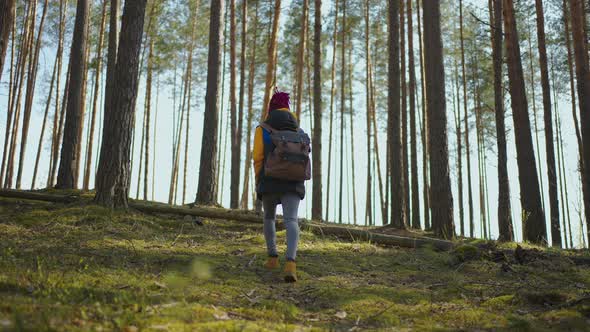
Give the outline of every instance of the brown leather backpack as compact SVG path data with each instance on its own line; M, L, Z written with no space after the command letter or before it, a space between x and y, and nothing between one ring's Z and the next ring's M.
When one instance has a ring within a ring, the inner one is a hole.
M270 134L271 141L275 147L265 158L264 167L264 172L265 176L290 181L303 181L311 179L311 165L309 155L311 151L310 147L311 143L309 136L300 128L296 131L286 130L276 130L266 123L260 123L260 127L266 129Z

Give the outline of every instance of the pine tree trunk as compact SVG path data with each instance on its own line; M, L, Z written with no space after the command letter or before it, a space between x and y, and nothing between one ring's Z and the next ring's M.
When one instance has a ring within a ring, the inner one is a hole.
M412 9L412 0L408 0L407 5L408 31L407 29L408 47L409 84L409 101L410 123L410 148L411 170L412 177L411 182L411 226L415 229L420 229L420 210L418 177L417 146L416 115L416 79L414 53L414 41Z
M301 115L302 104L303 86L303 72L305 51L307 48L307 38L306 38L308 27L308 6L309 0L303 0L302 8L301 27L299 43L299 48L297 52L297 56L295 72L295 87L294 91L295 97L295 112L296 116L300 121Z
M70 77L71 67L72 66L68 65L68 69L66 73L66 80L64 90L64 94L60 105L56 104L56 116L59 110L59 122L57 128L57 133L53 146L53 156L51 162L51 167L50 176L48 180L48 188L53 187L56 181L57 169L59 159L59 155L61 143L63 138L63 132L65 120L65 116L68 92L70 81Z
M563 141L561 125L561 121L560 117L559 112L556 112L556 126L558 134L558 159L560 162L560 182L561 198L562 202L569 202L568 197L568 189L566 172L565 167L565 161L563 149ZM572 229L571 225L570 210L569 204L562 204L562 210L562 214L567 216L567 227L569 230L569 247L572 248L574 247L573 242ZM567 211L563 211L564 206ZM565 235L565 229L564 232Z
M12 100L14 96L14 91L13 87L16 85L14 84L15 78L15 63L16 39L16 20L12 19L11 32L10 34L11 38L11 50L10 63L9 78L8 87L9 85L8 94L8 98L7 117L5 129L5 136L2 160L2 163L0 167L0 188L5 188L4 184L4 180L5 168L6 164L7 148L9 140L9 134L12 115L12 111L10 105L12 105ZM12 15L16 17L16 6L13 6L13 10L15 11Z
M498 151L498 191L499 195L498 202L498 215L499 241L514 241L514 236L510 198L510 190L507 166L507 150L505 121L504 98L502 82L503 76L502 70L503 62L503 48L502 44L503 40L502 15L502 0L491 0L493 3L493 16L492 41L493 57L494 79L494 99L495 109L496 135Z
M54 117L53 118L52 142L50 151L49 166L46 187L49 188L53 186L55 177L57 157L59 144L58 143L59 136L58 131L61 131L60 115L60 100L59 96L60 88L61 75L63 55L63 48L65 29L65 23L67 11L67 0L60 0L60 19L57 55L58 64L57 71L56 93ZM69 68L66 77L66 86L69 79Z
M219 135L218 140L220 147L217 153L217 166L222 165L222 155L225 156L225 151L221 147L222 142L227 142L227 129L225 135L223 129L224 120L226 117L223 113L225 109L224 105L225 97L226 66L227 52L227 41L229 33L228 28L228 10L225 14L223 33L223 37L222 38L223 42L221 78L221 91L220 112L221 116L219 116ZM222 202L222 198L219 191L220 184L223 189L223 181L219 181L224 177L224 167L218 171L216 177L215 190L215 196L221 204ZM225 162L225 158L223 158L223 162Z
M115 80L116 67L118 47L118 38L119 0L110 0L109 25L109 35L108 39L107 62L104 95L104 109L103 130L102 134L103 140L106 135L106 130L111 126L110 122L111 116L111 102ZM98 155L102 155L102 150ZM101 150L102 148L102 142L101 144Z
M148 57L146 85L145 114L146 112L146 134L144 146L145 148L144 152L145 156L144 161L145 161L144 170L144 182L143 199L148 201L148 188L149 168L150 146L150 135L151 113L152 86L153 82L153 61L154 54L153 50L154 44L153 38L152 40L150 40Z
M79 130L83 111L82 106L84 71L85 66L84 61L87 47L86 32L88 28L89 0L78 0L76 18L70 58L70 83L68 89L68 97L63 141L62 146L56 188L63 189L74 189L76 181L75 177L77 173L76 164L77 166L76 154L78 146L81 142L79 140Z
M587 45L585 41L584 22L584 5L582 0L570 0L570 8L575 60L578 96L581 116L581 130L583 141L583 156L584 174L582 178L583 183L584 203L585 218L587 226L588 238L590 238L590 169L590 138L590 72L588 59Z
M345 148L344 139L345 117L344 119L346 95L345 91L346 65L346 19L347 0L342 0L342 28L341 32L342 36L341 49L341 73L340 81L341 85L340 116L340 170L338 202L339 202L339 213L338 222L343 224L343 194L344 190L343 186L344 172L344 150Z
M563 0L563 15L565 40L567 51L568 58L567 59L569 76L571 100L572 113L578 146L580 161L580 174L583 178L583 151L582 146L583 146L577 112L577 111L574 70L573 65L573 54L572 49L570 29L569 22L569 18L570 14L568 10L568 0Z
M155 199L155 183L156 157L157 147L158 113L158 109L160 89L160 80L159 75L157 76L156 93L155 111L154 118L154 128L153 130L154 144L152 156L152 174L151 179L152 177L151 188L151 200L154 201Z
M543 174L540 152L539 136L538 122L537 109L536 100L537 102L536 91L536 80L535 75L536 71L534 66L532 40L532 33L528 24L527 23L528 43L528 52L529 68L530 76L531 92L531 96L533 115L533 121L535 140L535 145L536 151L539 151L536 156L538 169L538 174ZM544 182L542 176L539 180L540 184L541 196L541 201L543 210L545 210L545 199Z
M354 130L353 94L352 77L353 70L352 63L352 51L353 47L348 47L348 60L349 58L348 67L348 94L349 102L350 128L349 137L350 135L351 155L350 159L351 163L351 175L350 179L352 182L352 195L353 217L353 223L357 226L357 206L356 191L355 158L354 159L355 153L354 143L355 139ZM352 38L352 34L350 31L348 35L350 45L353 45Z
M260 119L264 120L268 111L272 89L275 83L274 78L276 65L277 51L277 42L281 8L281 0L275 0L274 16L270 38L269 44L268 55L268 61L266 74L264 95Z
M141 185L142 175L144 160L144 153L143 155L145 141L146 131L146 112L145 108L147 107L144 101L144 110L142 120L141 128L142 128L141 132L140 149L139 148L140 154L139 167L137 179L137 183L135 199L139 200L140 191ZM134 145L133 143L131 151L134 151ZM133 169L132 167L131 165L131 169ZM141 74L141 69L140 72Z
M211 12L209 38L208 71L207 74L207 89L205 101L205 110L202 145L201 151L198 189L196 199L196 204L213 205L216 201L215 189L216 185L217 166L215 159L217 152L218 123L219 107L218 103L219 99L220 64L221 50L221 41L223 36L223 32L221 28L223 25L224 0L213 0L211 4Z
M65 18L67 1L60 0L59 15L60 15L58 33L58 45L54 67L55 83L55 108L53 121L52 140L52 144L50 148L50 162L47 180L46 187L50 187L53 185L51 176L52 172L54 154L58 128L59 118L59 107L60 101L59 96L60 82L63 53L63 45L65 26ZM38 166L42 149L45 127L45 122L48 117L54 81L53 77L49 94L44 117L44 125L40 136L31 188L34 189L36 185L36 179L38 171Z
M364 0L364 5L365 40L366 76L366 97L365 95L366 103L367 152L367 166L366 170L367 176L366 205L365 225L373 225L372 210L373 207L372 202L372 175L371 171L372 163L371 155L372 151L371 146L371 136L372 132L371 125L371 95L372 91L370 83L371 81L371 62L370 39L370 27L369 20L370 4L368 0Z
M23 120L23 124L18 168L16 182L16 188L20 190L21 186L22 172L23 170L27 144L28 134L35 90L39 59L39 53L40 53L43 30L48 7L48 0L45 0L44 7L39 26L35 46L33 50L31 61L29 64L29 75L27 85L27 91L25 101L25 110Z
M443 47L440 26L440 3L436 0L424 0L424 22L429 22L424 27L425 74L426 84L428 121L428 131L430 139L429 151L430 157L430 177L432 181L432 195L438 199L431 201L433 226L434 231L437 236L447 239L454 238L453 209L453 203L449 173L448 147L447 140L447 125L444 67L443 60Z
M332 53L331 77L330 112L328 147L328 157L327 178L326 201L326 214L325 221L329 221L330 193L331 188L330 183L331 177L332 151L333 125L333 121L335 110L334 111L335 90L336 60L336 56L338 24L338 20L339 0L335 0L335 13L334 24L333 37L333 42L332 46L334 51Z
M184 115L187 108L187 99L191 76L192 66L192 46L189 46L189 50L187 50L187 60L186 69L183 78L182 92L179 112L178 123L173 134L174 135L173 142L173 153L172 170L169 189L168 205L176 204L176 197L178 186L178 178L180 158L180 151L182 135L182 131L185 119Z
M191 76L189 80L186 116L185 141L184 157L183 166L183 180L182 201L183 206L186 201L186 188L187 182L188 160L189 143L190 129L190 117L191 105L192 79L192 59L191 62ZM191 59L193 55L191 51Z
M467 87L465 53L463 30L463 2L460 0L460 29L461 51L461 60L463 83L463 99L464 117L465 143L467 167L466 172L467 174L468 190L469 223L470 227L470 237L473 238L475 226L474 221L473 194L472 190L471 169L470 149L468 117L467 98Z
M389 63L388 70L388 127L387 131L388 135L388 152L390 180L387 185L391 189L392 195L390 203L391 209L390 222L391 226L398 228L404 228L404 217L403 182L393 183L402 179L402 156L401 135L400 130L401 126L400 117L401 113L400 104L400 50L399 43L400 37L399 4L399 0L388 0L389 33L388 38L388 59Z
M484 239L488 239L485 198L486 197L485 180L485 161L484 163L485 155L482 115L483 110L482 109L480 83L479 78L481 74L478 64L479 59L475 53L476 46L474 41L473 56L473 82L475 82L475 100L476 104L475 111L476 118L477 150L479 188L480 216L480 226L482 230L482 235Z
M419 43L420 76L421 76L420 82L421 86L421 105L422 109L421 130L422 156L423 168L422 166L423 186L423 205L425 229L427 230L431 229L430 214L430 191L428 165L428 136L426 129L427 125L426 98L424 72L424 64L423 41L421 25L422 21L420 11L420 0L416 0L417 6L417 20Z
M547 239L546 234L544 213L542 208L537 171L531 133L531 129L526 96L524 79L515 17L513 0L503 0L504 12L505 41L506 45L510 88L516 142L517 158L521 196L521 204L523 212L523 235L524 240L539 244L546 244Z
M86 106L88 86L89 61L90 57L90 49L89 45L87 45L84 60L84 69L82 89L81 105L80 110L81 108L78 130L78 144L76 149L75 160L76 165L75 165L74 188L78 188L81 169L83 137L84 126L85 122L87 108ZM87 43L90 39L90 34L89 27L87 27L86 35L86 39ZM89 21L92 16L92 11L90 6L88 16L89 14Z
M238 141L236 88L236 43L236 9L235 0L230 0L230 87L229 92L231 136L231 162L230 197L230 208L234 209L238 209L239 197L240 160L240 152L238 149L239 141Z
M8 44L10 37L10 35L15 18L15 6L16 0L2 0L0 3L0 80L2 76L5 60L6 53L8 48Z
M402 167L403 213L403 228L407 227L410 221L410 214L409 176L408 132L408 116L407 101L408 97L406 75L406 52L405 29L405 1L400 0L400 55L401 73L400 77L401 85L401 121L402 127L401 131L402 157Z
M116 64L115 79L112 92L110 119L108 128L104 128L104 133L96 182L97 186L96 191L95 202L106 207L117 207L128 208L129 179L131 174L130 165L130 157L133 117L138 90L139 76L139 60L143 31L146 4L147 0L125 1L122 20L119 52L117 56Z
M102 10L101 19L101 23L97 48L96 57L97 59L95 73L94 91L91 115L91 121L89 129L89 136L87 147L87 151L83 184L83 190L88 190L89 188L90 175L92 170L92 160L96 119L98 104L98 99L101 73L102 71L102 54L104 34L106 23L106 16L107 0L104 0Z
M31 66L34 61L35 54L34 47L34 31L36 19L37 0L31 2L28 8L28 13L23 26L23 44L24 50L21 50L17 64L17 80L18 84L13 88L16 93L16 98L13 93L13 96L10 107L15 116L12 125L12 134L10 140L5 183L5 187L9 188L12 187L14 164L19 127L21 108L21 101L23 86L26 77L28 77L27 90L30 91L29 86L33 82ZM25 104L27 100L28 96L25 96Z
M1 175L1 179L3 183L3 188L9 188L12 184L9 174L10 162L10 149L12 145L12 135L15 130L13 123L13 118L16 118L15 109L17 104L20 104L20 98L22 82L24 78L24 67L23 60L25 63L28 57L29 45L28 45L30 30L31 11L33 2L30 2L26 8L20 36L18 44L16 38L17 34L16 25L16 19L14 22L12 36L12 48L9 96L9 102L7 112L7 116ZM17 48L16 44L20 45L16 59L16 64L12 65L15 51ZM18 103L14 102L18 99Z
M311 217L315 220L322 220L322 111L322 81L321 77L322 65L322 50L321 39L322 31L321 0L315 0L314 40L313 77L313 110L314 118L312 150L312 208Z
M239 94L238 117L237 139L238 149L238 156L240 160L238 162L238 168L241 162L244 119L245 93L246 85L245 87L246 77L246 54L247 32L247 23L248 19L247 14L247 0L242 0L241 42L240 63L240 81ZM247 162L244 171L244 178L248 170ZM238 197L240 198L239 203L242 201L239 195L239 188L240 184L238 178ZM243 189L248 192L246 188Z
M44 134L46 129L47 121L48 116L55 84L60 54L58 53L55 59L52 73L52 77L50 81L50 86L44 113L42 125L36 156L34 169L31 186L31 190L35 189L39 163L43 144Z
M554 140L552 120L551 97L547 59L547 54L545 38L544 15L543 0L535 0L536 7L537 27L537 34L539 53L539 57L541 72L541 79L543 94L544 117L546 150L550 205L552 246L561 246L561 234L559 214L559 208L557 186L556 165L555 161Z
M249 205L250 187L250 178L252 157L251 138L252 137L251 133L254 114L253 105L253 94L255 74L256 56L256 47L251 47L251 52L249 62L248 85L248 102L247 110L248 108L246 139L246 151L245 170L241 204L243 209L248 209ZM257 45L258 21L258 2L255 2L255 16L253 24L253 40L251 45Z
M460 226L460 233L461 237L465 237L464 211L463 200L463 186L462 163L462 147L461 114L460 86L459 79L459 66L457 61L455 58L454 65L454 85L453 108L455 123L455 129L457 149L456 161L457 163L457 170L458 184L457 188L459 199L458 204L459 208Z

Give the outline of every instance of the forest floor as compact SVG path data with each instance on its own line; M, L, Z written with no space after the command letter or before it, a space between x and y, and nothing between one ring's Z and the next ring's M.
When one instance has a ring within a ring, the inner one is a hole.
M284 284L281 272L268 272L262 266L265 254L261 225L204 219L201 225L192 217L155 215L107 210L93 205L44 203L17 199L0 198L0 330L135 331L212 331L399 330L495 330L532 331L555 330L579 331L590 330L590 253L528 249L517 254L513 243L499 247L492 243L473 243L460 246L452 252L439 252L429 249L384 248L365 242L347 242L306 232L302 232L298 264L300 281L295 284ZM284 230L278 233L280 249L284 251Z

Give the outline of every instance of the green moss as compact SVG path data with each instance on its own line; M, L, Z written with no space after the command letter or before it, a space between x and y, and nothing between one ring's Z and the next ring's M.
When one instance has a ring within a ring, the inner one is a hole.
M514 303L515 301L515 296L513 295L503 295L501 296L495 297L488 300L482 303L482 306L487 307L491 309L501 311L509 309Z
M480 254L479 250L476 246L467 244L465 244L459 246L454 249L453 254L457 259L461 262L478 258Z
M558 265L548 261L514 267L515 272L502 273L501 265L487 260L474 259L478 244L467 241L452 253L438 252L431 248L409 249L379 247L363 241L353 243L302 231L298 264L299 283L293 285L283 283L281 271L266 271L262 266L266 257L261 225L207 219L202 227L186 221L180 216L146 215L134 212L112 211L91 205L58 205L0 198L0 328L11 330L66 330L70 331L110 330L181 331L263 331L348 330L352 329L449 331L456 330L583 330L588 311L586 306L551 310L567 301L579 298L580 289L571 285L587 285L590 281L590 268L568 264ZM285 252L285 234L282 230L278 236L279 251ZM458 256L463 263L456 264Z

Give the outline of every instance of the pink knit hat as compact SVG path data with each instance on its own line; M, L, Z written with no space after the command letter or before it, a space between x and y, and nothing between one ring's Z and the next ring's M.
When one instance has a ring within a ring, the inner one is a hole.
M272 111L273 110L285 108L290 109L290 97L289 93L279 91L276 87L273 95L270 101L268 112Z

